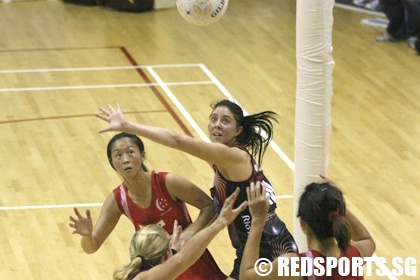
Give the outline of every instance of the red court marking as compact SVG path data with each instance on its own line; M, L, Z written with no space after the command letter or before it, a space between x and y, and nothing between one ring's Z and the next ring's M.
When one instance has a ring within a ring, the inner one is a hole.
M191 133L172 108L166 101L163 97L159 90L154 86L150 86L150 88L168 111L184 132L186 134L192 137ZM139 66L137 63L126 49L125 47L120 47L121 50L133 66ZM152 82L147 76L143 70L139 68L136 68L136 70L139 74L144 80L147 83L151 84Z
M6 53L9 52L27 52L46 51L58 51L63 50L61 51L72 50L77 50L104 49L114 49L119 48L121 47L109 46L107 47L83 47L65 48L48 48L30 49L16 49L4 50L0 50L0 52Z
M73 118L88 117L95 117L95 114L82 114L78 115L60 116L51 117L37 118L23 119L4 121L0 121L0 124L14 123L27 122L44 120L63 119ZM156 113L167 112L164 110L147 110L143 111L139 111L125 112L123 113L127 115L129 114L148 113Z
M78 50L101 49L114 49L118 48L126 57L132 66L139 66L138 64L127 50L125 47L120 47L111 46L107 47L90 47L62 48L40 49L28 49L6 50L0 50L0 53L11 52L26 52L41 51ZM150 90L151 89L162 104L169 113L178 124L186 135L193 136L186 126L172 108L166 101L161 93L156 86L149 86ZM62 116L43 118L24 119L16 120L4 121L0 121L0 124L13 123L44 120L69 118L76 117L86 117L95 116L90 114L84 115ZM143 70L137 67L136 71L143 79L147 83L151 83L151 81ZM136 112L123 112L126 114L132 114L148 112L164 112L162 111L138 111Z

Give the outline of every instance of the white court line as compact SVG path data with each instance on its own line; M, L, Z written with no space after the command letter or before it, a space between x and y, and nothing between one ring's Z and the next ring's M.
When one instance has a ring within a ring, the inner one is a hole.
M50 205L46 205L26 206L16 206L4 207L0 207L0 211L17 210L23 210L42 209L61 208L65 208L84 207L94 207L101 206L104 204L102 203L89 203L87 204L68 204Z
M0 70L0 74L15 73L26 73L49 72L69 72L74 71L78 72L83 71L104 71L113 70L136 69L144 69L152 67L155 68L166 68L189 67L196 67L200 64L176 64L172 65L168 64L169 65L161 65L139 66L122 66L100 67L94 67L72 68L58 68L26 69L18 69L4 70Z
M135 87L145 87L160 86L160 83L137 83L133 84L119 84L99 85L71 86L67 86L45 87L19 88L0 88L0 92L12 92L33 91L49 91L64 90L87 89L97 89L112 88ZM175 82L167 83L166 85L176 86L179 85L191 85L210 84L214 83L210 81L194 81L192 82Z
M110 85L93 85L87 86L89 85L79 86L66 86L46 87L42 87L20 88L2 88L1 87L0 92L11 92L32 91L47 91L66 90L87 89L96 89L111 88L132 87L145 87L156 86L159 84L112 84Z
M294 198L294 195L278 195L280 196L275 196L276 199L289 199Z
M168 87L169 83L165 84L159 76L153 69L152 67L148 67L147 69L162 88L167 95L178 108L184 116L189 122L197 132L204 141L209 142L210 142L209 138L207 136L201 129L191 116L170 90Z

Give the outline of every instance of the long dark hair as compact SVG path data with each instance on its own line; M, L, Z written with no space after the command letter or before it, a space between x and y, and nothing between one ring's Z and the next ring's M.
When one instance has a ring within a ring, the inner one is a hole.
M129 138L136 145L137 145L142 154L145 150L144 145L142 141L138 136L131 134L123 132L122 133L114 135L114 137L108 142L107 149L107 157L110 164L115 171L115 168L112 162L112 154L111 156L112 148L113 144L118 140L124 138ZM147 167L142 163L141 165L142 169L146 172L148 171Z
M211 106L212 109L223 106L228 108L233 114L238 126L243 126L243 131L236 139L238 143L247 147L253 157L257 159L258 166L262 166L263 157L266 150L273 137L273 126L272 121L278 122L277 119L278 114L272 111L265 111L252 115L244 116L242 108L237 104L229 100L215 101Z
M342 191L336 187L329 184L329 183L324 182L322 183L312 183L306 186L304 193L300 197L299 202L298 217L301 217L306 222L319 240L334 237L337 241L340 250L345 251L350 243L351 235L348 222L343 216L346 210L346 206Z

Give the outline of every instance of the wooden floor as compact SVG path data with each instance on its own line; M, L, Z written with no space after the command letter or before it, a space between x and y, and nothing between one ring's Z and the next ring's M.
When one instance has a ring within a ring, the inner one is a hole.
M39 1L0 3L0 155L0 279L110 279L114 269L128 261L128 244L134 229L124 218L100 250L92 255L86 255L80 247L80 237L72 235L67 223L75 204L83 211L89 208L96 221L104 198L120 183L120 179L106 161L106 145L112 134L97 134L104 124L93 116L98 106L118 102L131 120L170 128L200 137L199 130L205 131L211 102L230 94L250 113L274 109L282 119L275 129L274 141L289 158L293 160L296 71L295 44L295 0L231 1L223 19L215 25L200 28L190 25L180 17L175 8L138 14L119 12L99 7L82 7L55 1ZM329 176L336 180L346 193L348 205L366 225L377 242L377 255L386 259L389 267L393 257L414 257L420 261L419 215L420 189L420 58L404 43L377 43L374 38L384 29L360 24L361 20L375 15L334 8L333 40L335 68L333 75L334 94L332 108L333 131L331 136ZM185 176L208 192L212 182L212 170L207 164L192 157L145 140L149 168L173 172ZM268 149L263 168L280 197L278 212L292 230L293 226L293 199L286 197L293 194L293 171L273 149ZM229 274L234 257L227 234L223 231L211 244L209 248L222 269ZM415 277L401 276L393 279L419 279ZM193 217L197 215L196 209L190 209ZM373 276L367 279L388 278Z

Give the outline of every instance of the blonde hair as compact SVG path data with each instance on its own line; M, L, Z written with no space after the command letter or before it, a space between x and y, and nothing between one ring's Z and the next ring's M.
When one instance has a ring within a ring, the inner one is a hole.
M131 262L127 265L120 267L114 271L113 280L127 280L132 278L143 270L147 270L161 263L163 257L170 250L169 245L170 237L168 233L160 226L153 224L142 228L133 235L130 245Z

